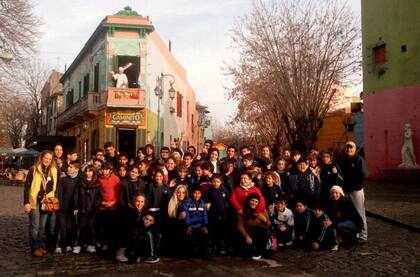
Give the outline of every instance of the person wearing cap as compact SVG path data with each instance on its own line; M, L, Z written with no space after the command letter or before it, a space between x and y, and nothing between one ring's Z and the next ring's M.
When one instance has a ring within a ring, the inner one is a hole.
M343 190L340 186L334 185L330 190L330 194L331 196L326 206L326 211L330 218L325 224L327 226L333 225L337 231L337 239L340 244L344 242L350 241L355 238L357 233L362 229L363 223L362 219L352 203L352 201L345 197Z
M367 179L367 172L366 165L364 159L360 155L356 154L356 144L352 141L348 141L345 145L345 154L339 165L342 170L343 175L344 179L343 190L348 196L354 205L359 214L363 221L363 226L361 232L357 236L360 242L364 242L367 241L368 234L366 217L365 206L364 186L365 186Z
M261 259L261 256L265 250L269 236L268 229L271 225L270 219L266 210L259 212L258 207L261 200L261 196L257 193L250 193L247 197L245 203L244 209L242 214L238 214L237 225L240 233L244 240L245 244L245 248L248 254L255 260Z

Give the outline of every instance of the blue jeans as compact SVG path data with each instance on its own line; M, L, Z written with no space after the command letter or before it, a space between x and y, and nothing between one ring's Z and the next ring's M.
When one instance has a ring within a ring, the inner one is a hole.
M340 234L344 234L346 236L350 238L355 237L357 233L357 228L351 220L347 220L337 224L336 228L338 233Z
M41 211L41 205L37 203L36 209L32 209L29 215L29 242L31 250L33 251L39 248L45 248L45 226L48 214Z

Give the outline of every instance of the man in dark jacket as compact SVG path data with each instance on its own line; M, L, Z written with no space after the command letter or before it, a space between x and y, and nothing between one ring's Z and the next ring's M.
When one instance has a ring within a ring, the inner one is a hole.
M366 183L367 179L367 171L365 162L363 158L356 153L356 144L352 141L348 141L345 146L345 155L340 164L342 171L344 179L344 185L343 187L344 191L349 197L353 203L356 209L360 215L363 221L363 227L361 231L358 235L358 239L362 242L366 241L368 236L366 219L365 204L364 187Z

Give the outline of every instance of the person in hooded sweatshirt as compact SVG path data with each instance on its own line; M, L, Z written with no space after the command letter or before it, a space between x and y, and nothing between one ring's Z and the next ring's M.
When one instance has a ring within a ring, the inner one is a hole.
M60 179L57 188L57 194L61 208L56 212L57 218L58 240L58 244L56 248L55 253L59 254L63 252L63 247L67 253L68 252L74 251L76 254L80 252L80 248L71 248L75 245L76 239L77 229L75 217L73 213L74 209L74 205L77 201L77 192L80 181L79 172L81 165L79 161L70 161L66 169L66 175Z
M126 219L128 215L128 210L133 207L132 200L135 196L141 193L144 193L145 185L143 181L140 177L139 168L135 165L130 167L128 176L122 181L120 189L119 199L118 214L118 218L120 226L119 233L119 248L116 256L116 260L122 262L128 262L129 260L125 253L128 242L129 232L128 220Z
M97 171L93 165L87 165L84 170L81 182L77 192L78 196L75 205L75 209L73 213L78 217L79 229L79 239L77 245L72 249L80 251L82 247L86 246L86 250L88 253L92 253L96 252L95 243L95 219L102 201L102 190L98 182Z

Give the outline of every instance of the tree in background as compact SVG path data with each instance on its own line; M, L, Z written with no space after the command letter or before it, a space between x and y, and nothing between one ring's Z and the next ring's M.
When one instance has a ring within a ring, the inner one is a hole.
M360 32L359 25L348 6L339 4L338 0L313 1L309 0L273 0L263 1L254 2L251 13L239 19L232 32L233 47L238 50L239 60L227 66L227 73L233 80L234 85L229 94L230 98L238 101L238 112L234 120L245 123L251 132L258 133L269 143L280 145L286 142L291 146L303 150L317 141L317 134L322 125L337 87L350 78L360 65Z

